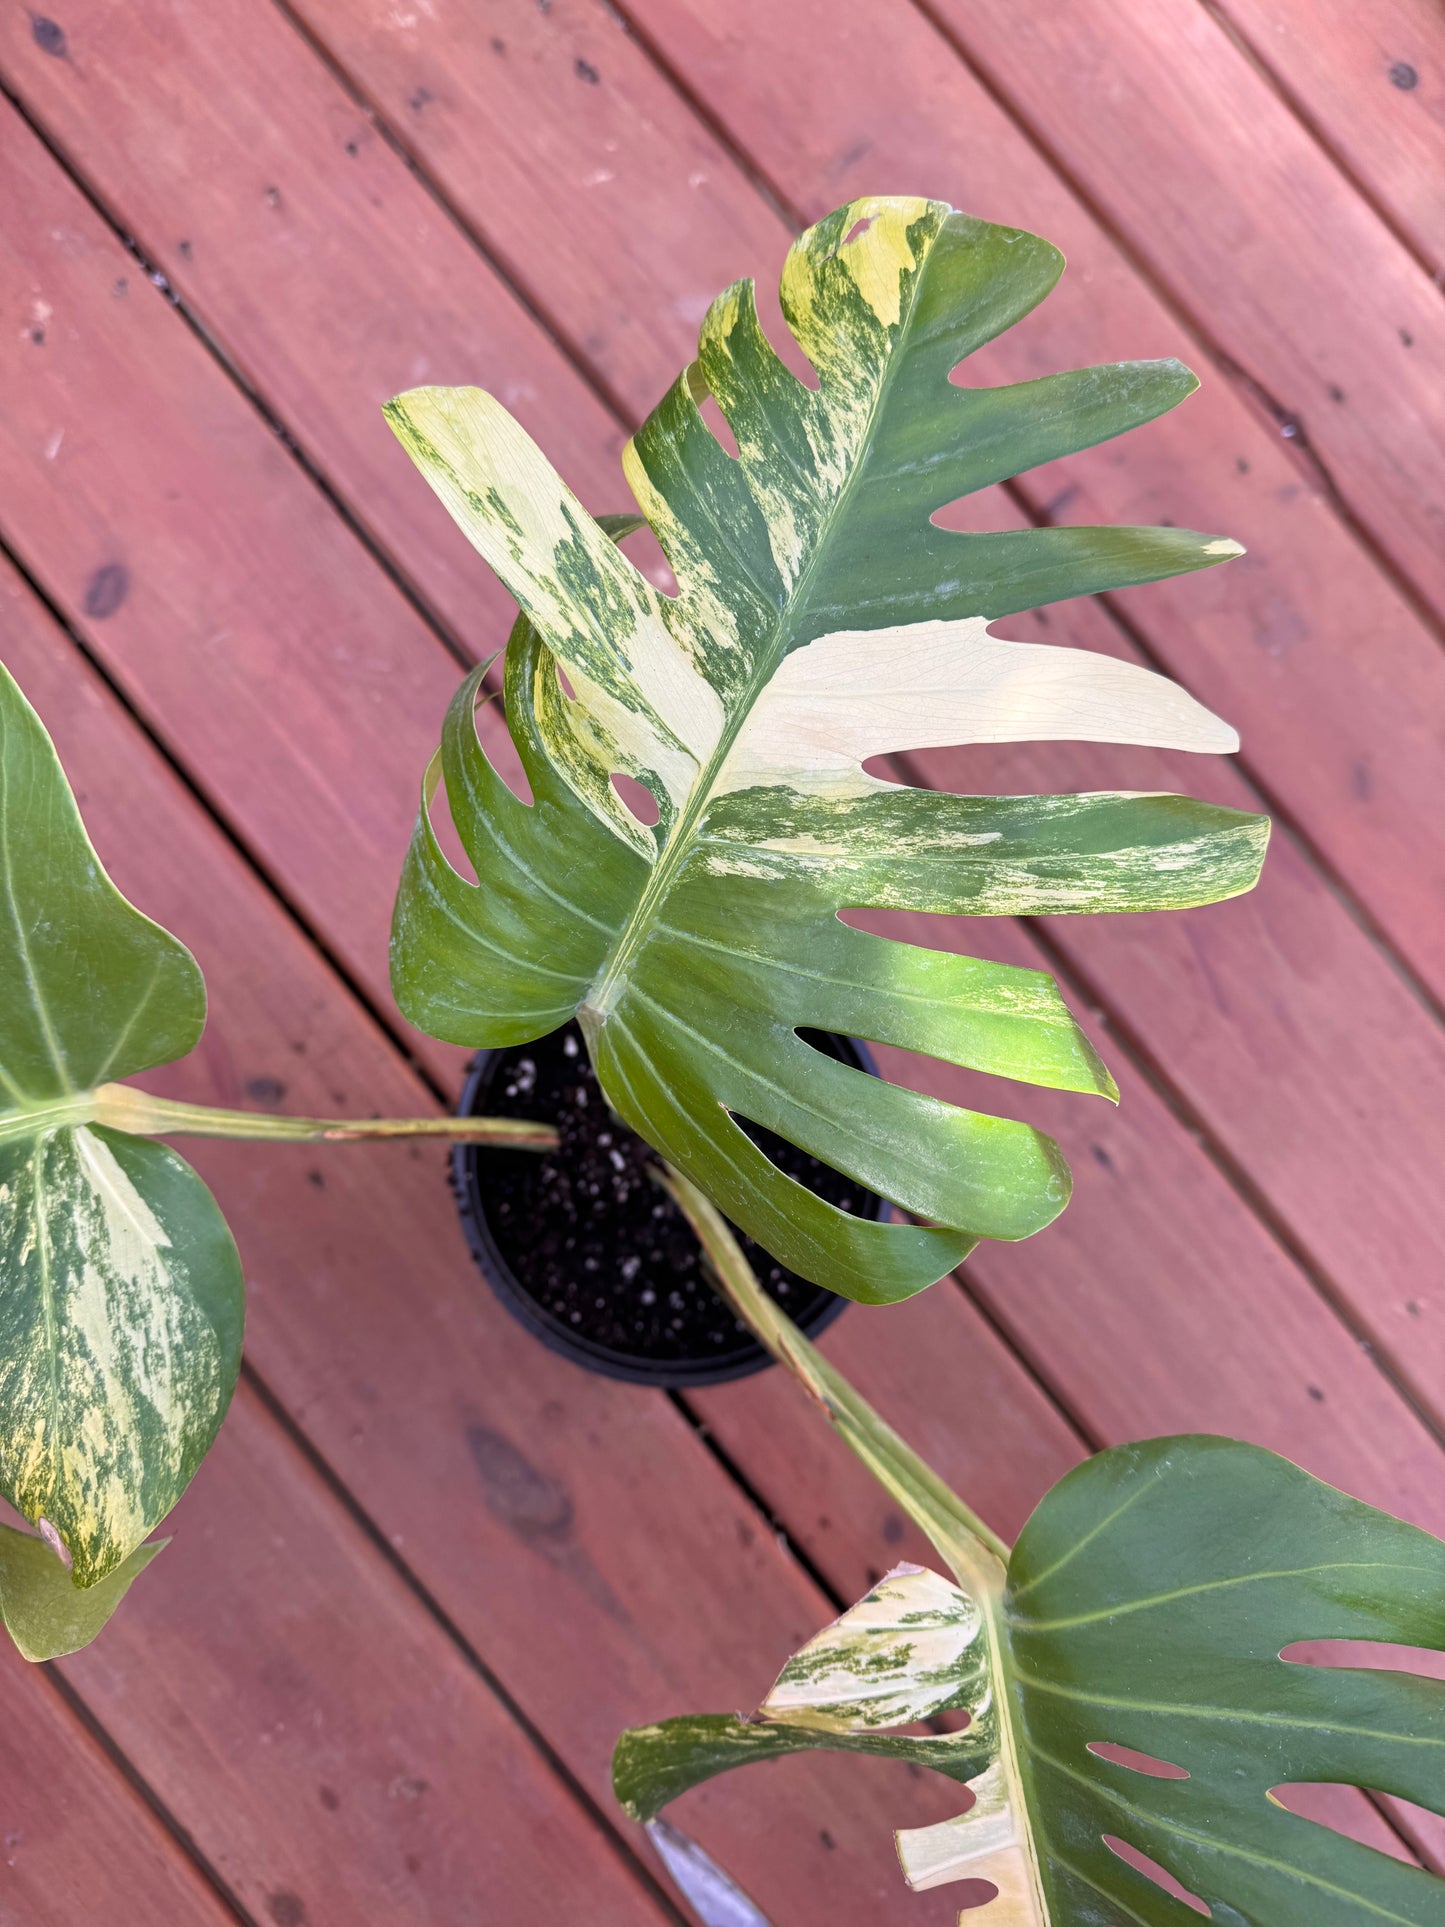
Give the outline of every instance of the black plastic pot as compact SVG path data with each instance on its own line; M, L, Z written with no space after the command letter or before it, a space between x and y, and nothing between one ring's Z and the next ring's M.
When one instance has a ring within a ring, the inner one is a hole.
M476 1262L498 1298L548 1348L608 1377L680 1390L742 1378L767 1366L770 1357L707 1284L698 1243L677 1208L648 1175L656 1156L606 1107L575 1023L535 1043L480 1053L469 1069L458 1112L543 1118L563 1132L561 1151L543 1154L458 1143L452 1153L452 1177L464 1230ZM841 1313L847 1300L798 1278L749 1241L743 1242L765 1288L808 1335L815 1335ZM788 1173L857 1216L882 1218L885 1202L772 1134L747 1125L745 1129ZM809 1031L808 1042L844 1063L878 1074L866 1047L850 1038Z

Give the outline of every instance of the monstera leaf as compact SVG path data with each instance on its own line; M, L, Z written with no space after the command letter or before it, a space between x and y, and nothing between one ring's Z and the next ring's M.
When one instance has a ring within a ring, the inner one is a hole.
M1061 256L1037 237L972 220L928 200L855 201L800 237L782 272L782 308L819 384L797 380L760 331L750 282L728 289L705 317L698 355L626 449L625 474L678 579L676 597L661 593L624 557L497 401L476 390L414 390L387 407L399 439L524 611L506 654L505 711L533 796L520 802L481 753L473 721L482 669L453 704L397 899L393 983L404 1012L433 1035L473 1046L523 1042L579 1015L603 1089L618 1112L793 1270L858 1299L899 1300L950 1270L978 1239L1028 1236L1063 1208L1070 1182L1058 1147L1033 1129L883 1084L811 1048L804 1031L840 1030L1037 1085L1115 1096L1111 1080L1044 975L885 940L845 925L840 911L878 907L984 915L1180 908L1250 888L1266 841L1263 820L1169 795L951 796L882 781L864 771L870 757L932 745L1064 738L1220 752L1238 747L1233 732L1167 680L1113 658L995 638L989 622L1045 602L1174 575L1239 553L1237 543L1168 527L948 533L930 519L951 500L1149 421L1196 385L1178 362L1116 364L1001 388L962 388L948 379L958 361L1032 309L1059 277ZM923 1221L884 1224L847 1217L780 1172L742 1126L776 1131ZM465 880L444 858L426 807L443 771L450 811L478 881ZM659 814L647 827L612 778L644 784ZM700 410L714 396L738 446L725 451Z
M117 1570L176 1501L211 1443L232 1395L241 1355L245 1292L235 1244L207 1188L174 1151L97 1122L96 1092L110 1081L181 1056L195 1046L206 1016L200 969L183 945L132 907L112 885L95 856L49 736L7 672L0 668L0 1045L0 1493L71 1560L74 1585L88 1588ZM0 1587L7 1625L43 1574L43 1563L5 1551Z
M923 1763L968 1786L975 1800L959 1818L897 1835L904 1874L916 1889L973 1877L991 1882L996 1898L961 1918L972 1927L1181 1927L1198 1916L1117 1850L1134 1850L1206 1905L1213 1920L1243 1927L1442 1927L1445 1881L1289 1812L1279 1801L1293 1783L1336 1782L1399 1796L1445 1814L1445 1682L1402 1671L1300 1663L1280 1656L1298 1641L1352 1640L1445 1650L1445 1543L1326 1486L1264 1449L1206 1435L1158 1440L1108 1450L1071 1471L1040 1503L1010 1556L773 1308L744 1283L744 1312L813 1392L845 1438L929 1535L954 1577L901 1567L791 1660L753 1720L724 1715L677 1719L624 1734L613 1762L617 1794L632 1817L651 1823L665 1802L730 1766L822 1746ZM704 1869L695 1897L704 1921L767 1924L742 1895L709 1913L705 1895L726 1880L683 1835L663 1824L658 1845L684 1885ZM963 1732L918 1735L897 1728L957 1707L971 1715Z

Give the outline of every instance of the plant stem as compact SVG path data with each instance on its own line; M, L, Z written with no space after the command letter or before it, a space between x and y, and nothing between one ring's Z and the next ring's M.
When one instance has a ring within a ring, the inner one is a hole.
M542 1123L518 1119L486 1117L461 1118L445 1114L397 1119L318 1119L219 1109L154 1097L128 1085L108 1084L93 1091L85 1120L140 1135L182 1135L309 1142L337 1142L369 1139L436 1138L494 1144L511 1149L553 1150L559 1142L556 1131Z
M986 1593L998 1593L1011 1548L981 1520L829 1364L761 1288L729 1225L708 1199L682 1174L668 1165L661 1180L688 1219L712 1265L719 1289L760 1340L807 1390L848 1445L958 1570Z

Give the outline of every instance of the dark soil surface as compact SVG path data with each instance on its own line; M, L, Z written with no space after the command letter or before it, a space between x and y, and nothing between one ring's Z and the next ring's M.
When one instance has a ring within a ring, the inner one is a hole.
M478 1198L497 1249L530 1299L565 1332L639 1361L720 1365L756 1350L755 1341L707 1282L700 1248L680 1211L649 1174L656 1154L608 1109L575 1023L543 1039L494 1054L477 1108L491 1114L546 1120L559 1128L560 1150L552 1155L468 1147ZM874 1216L878 1200L846 1177L769 1132L747 1125L748 1133L782 1169L841 1209ZM768 1293L805 1327L838 1302L832 1294L798 1278L745 1237L743 1246ZM809 1041L854 1061L848 1044L809 1033Z

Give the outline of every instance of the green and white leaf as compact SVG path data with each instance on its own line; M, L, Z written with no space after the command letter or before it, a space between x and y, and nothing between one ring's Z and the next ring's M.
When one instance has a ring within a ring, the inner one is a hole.
M809 1047L800 1030L840 1030L1023 1082L1114 1097L1114 1084L1045 975L880 939L844 925L839 912L869 906L987 915L1182 908L1251 888L1268 831L1263 820L1179 797L1125 794L1007 798L941 795L875 779L863 765L878 754L949 744L1068 739L1232 751L1235 733L1168 680L1113 658L993 637L989 623L1040 603L1175 575L1239 553L1235 542L1171 528L1024 529L987 535L946 532L930 518L953 499L1147 422L1196 386L1178 362L1116 364L997 389L955 386L949 371L1049 293L1062 257L1035 236L969 219L931 200L856 200L801 236L783 267L782 308L819 384L796 380L763 336L747 281L719 296L703 323L698 355L627 447L624 472L679 581L665 596L626 559L499 403L479 390L415 390L387 407L396 434L524 612L506 653L505 711L534 799L519 801L482 754L473 721L483 670L467 681L450 712L397 900L393 984L406 1015L435 1035L472 1046L524 1042L579 1014L605 1092L618 1112L794 1270L858 1299L896 1301L950 1270L978 1239L1029 1236L1063 1208L1070 1180L1058 1147L1022 1122L967 1111L870 1079ZM881 1224L842 1214L779 1172L736 1120L775 1130L922 1221ZM441 777L476 884L447 863L428 816ZM645 783L660 811L651 829L628 811L613 775ZM727 454L699 408L714 397L739 447Z
M107 1596L113 1605L145 1559L130 1557L184 1489L219 1428L238 1374L244 1309L243 1279L234 1243L208 1190L174 1151L100 1123L110 1081L176 1058L194 1047L205 1020L205 987L191 953L122 898L99 865L49 736L7 672L0 667L0 978L8 987L0 1009L0 1493L71 1559L72 1576L46 1551L66 1589L109 1586L74 1624L91 1624ZM51 1612L44 1590L25 1602L41 1571L38 1541L24 1540L24 1555L10 1551L0 1586L7 1626Z
M1040 1503L1011 1554L998 1552L965 1509L747 1279L720 1265L734 1302L811 1391L850 1445L931 1538L957 1581L892 1576L795 1658L752 1721L725 1715L677 1719L625 1733L613 1761L616 1793L630 1815L650 1823L669 1800L729 1767L814 1747L885 1754L930 1766L969 1787L975 1801L959 1818L897 1835L904 1874L916 1889L974 1877L993 1882L997 1897L962 1918L981 1927L1182 1927L1197 1915L1111 1849L1111 1838L1140 1851L1206 1904L1214 1921L1259 1927L1445 1927L1445 1880L1289 1812L1277 1797L1293 1783L1334 1782L1392 1795L1445 1815L1445 1681L1409 1672L1288 1662L1280 1654L1299 1641L1350 1640L1445 1651L1445 1543L1343 1494L1262 1448L1205 1435L1156 1440L1105 1451L1074 1469ZM972 1714L962 1733L919 1736L878 1730L877 1712L891 1705L898 1726L948 1705ZM1177 1777L1158 1777L1093 1752L1101 1744L1173 1766ZM904 1659L911 1604L926 1600L918 1640ZM694 1216L715 1260L726 1236Z

